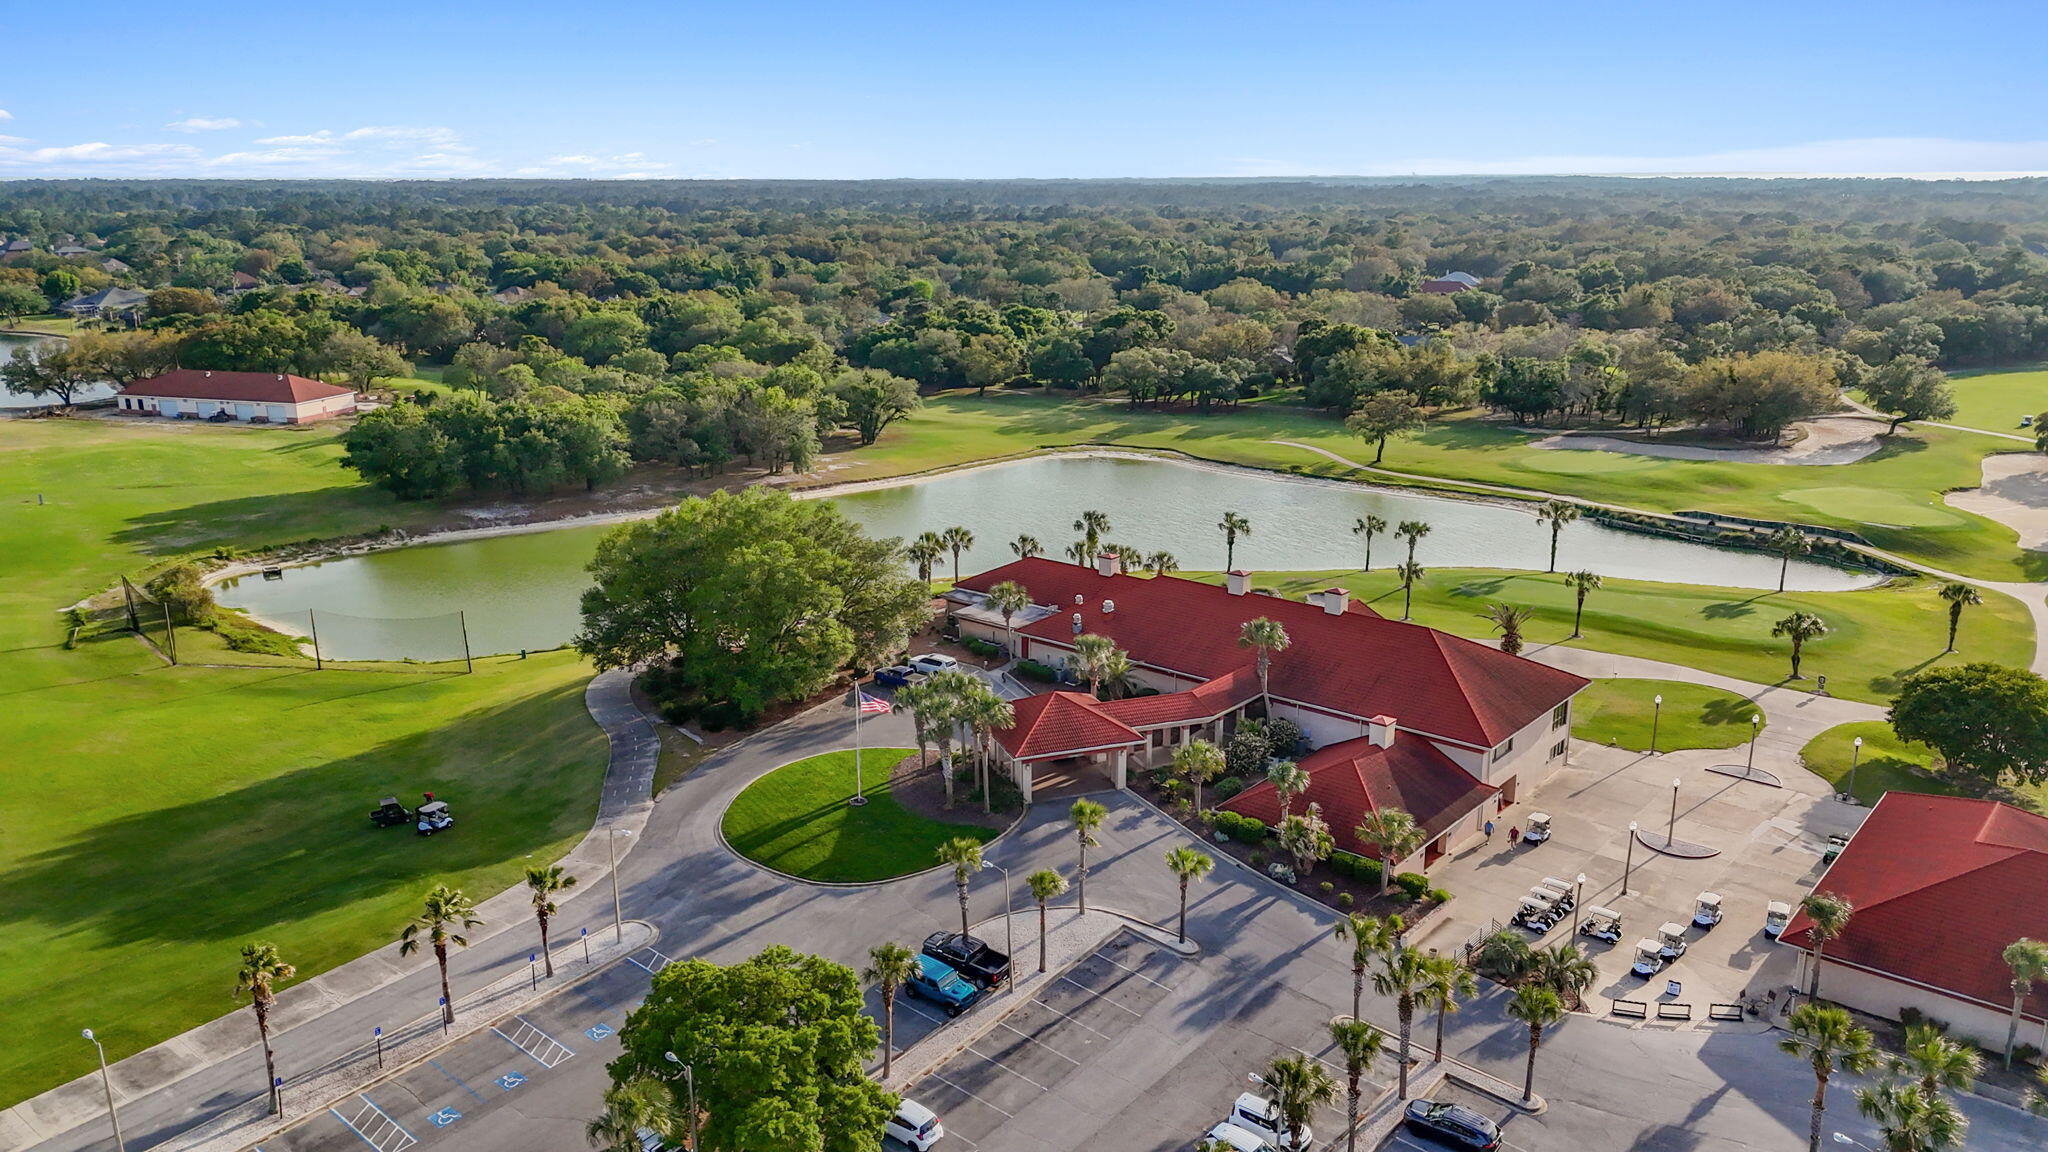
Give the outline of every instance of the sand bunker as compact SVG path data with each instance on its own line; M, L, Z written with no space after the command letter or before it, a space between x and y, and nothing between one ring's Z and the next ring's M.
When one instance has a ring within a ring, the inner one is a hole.
M2020 546L2031 551L2048 551L2048 456L2026 453L2003 453L1985 457L1982 462L1982 484L1980 488L1949 493L1944 500L1951 507L1986 517L2013 528L2018 532Z
M1860 416L1836 416L1804 421L1794 425L1806 433L1798 443L1778 448L1716 448L1640 441L1602 435L1564 432L1549 434L1533 442L1535 447L1547 449L1603 451L1618 454L1700 461L1797 465L1835 465L1852 463L1872 455L1883 445L1877 434L1883 431L1884 423Z

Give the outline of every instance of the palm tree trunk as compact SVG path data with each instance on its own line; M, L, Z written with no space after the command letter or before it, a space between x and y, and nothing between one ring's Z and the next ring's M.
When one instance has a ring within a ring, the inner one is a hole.
M2025 996L2029 988L2015 980L2015 990L2013 1006L2003 1058L2004 1067L2009 1070L2011 1067Z
M1573 639L1581 636L1581 627L1585 594L1581 591L1577 598L1575 609Z
M1355 1021L1361 1019L1362 1001L1362 994L1365 977L1363 961L1354 961L1353 968L1353 984L1352 1013L1351 1018Z
M1523 1101L1530 1101L1533 1097L1533 1079L1535 1063L1541 1035L1541 1029L1533 1026L1530 1029L1530 1037L1526 1068Z
M1040 901L1038 906L1039 914L1039 956L1038 971L1042 974L1047 971L1047 947L1046 906L1044 901Z
M1791 679L1800 679L1800 670L1802 642L1795 636L1792 641L1791 652Z
M885 983L882 988L885 1010L885 1033L883 1078L885 1082L891 1075L893 1059L893 1010L895 991L893 983Z
M1365 562L1362 571L1369 574L1371 570L1371 556L1372 538L1370 533L1366 534L1365 553Z
M1950 606L1946 652L1953 652L1955 648L1955 641L1962 609L1962 605L1958 603Z
M1809 1152L1820 1152L1823 1117L1825 1110L1825 1096L1828 1078L1824 1070L1816 1073L1816 1089L1811 1105L1809 1137Z
M446 944L436 943L433 947L439 971L443 1003L443 1025L452 1025L455 1019L454 1004L449 980Z
M1412 582L1404 580L1403 586L1404 598L1403 620L1407 621L1411 617L1412 595Z
M969 935L969 905L968 886L964 879L957 884L962 921L962 937Z
M1556 558L1562 524L1553 520L1551 531L1551 536L1548 571L1554 573L1556 569Z
M1410 1042L1411 1038L1413 1005L1404 997L1399 1005L1399 1024L1400 1028L1399 1047L1398 1099L1404 1100L1408 1097Z
M541 954L543 959L545 976L552 979L555 974L552 964L552 957L549 942L549 918L546 914L542 914L538 917L541 940Z
M1360 1070L1354 1063L1348 1071L1348 1119L1346 1148L1348 1152L1356 1152L1357 1130L1359 1119L1359 1106L1361 1097Z
M1186 938L1185 930L1187 909L1188 878L1182 877L1180 881L1179 904L1179 914L1177 938L1179 942L1185 942Z
M253 1005L257 1018L266 1066L266 1092L271 1113L281 1112L281 1103L274 1063L274 1055L270 1040L267 1004L259 997L253 999Z
M1820 971L1824 944L1816 941L1813 953L1813 968L1810 979L1808 996L1810 1001L1819 1001Z
M1079 849L1079 861L1077 869L1076 886L1078 908L1084 915L1087 911L1085 887L1087 873L1086 854L1086 846L1084 842Z
M1780 583L1777 590L1781 593L1784 592L1789 566L1790 552L1785 552L1781 558L1781 570Z
M1443 1050L1445 1026L1448 1005L1447 1001L1439 1001L1437 1008L1434 1052L1433 1056L1434 1060L1440 1063L1443 1058Z
M954 790L952 752L950 741L941 745L941 766L944 791L944 809L951 810L954 806Z

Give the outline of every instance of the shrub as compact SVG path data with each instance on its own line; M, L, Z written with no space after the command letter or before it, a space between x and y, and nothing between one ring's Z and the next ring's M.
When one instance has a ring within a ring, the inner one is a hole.
M1251 852L1248 857L1248 862L1252 868L1259 868L1263 866L1264 862L1264 854L1257 852Z
M1025 678L1045 682L1056 682L1060 679L1058 672L1050 666L1035 660L1023 659L1016 662L1013 669L1016 674Z
M1272 752L1261 725L1249 721L1240 726L1229 742L1226 751L1226 767L1229 774L1241 777L1262 777Z
M1337 902L1340 908L1347 909L1352 908L1355 902L1353 895L1349 891L1338 893L1337 898Z
M977 637L967 636L961 640L962 646L976 655L986 658L991 658L1000 655L1001 648L996 644Z
M2039 1063L2043 1054L2040 1048L2030 1043L2023 1042L2015 1045L2014 1054L2016 1060L2023 1063Z
M1248 844L1263 843L1270 833L1266 824L1256 818L1223 810L1216 810L1214 814L1214 827L1232 840Z
M698 710L697 705L694 701L685 699L675 699L663 702L658 709L663 720L673 726L680 726L686 724L696 717Z
M1506 929L1487 937L1474 952L1472 958L1473 967L1480 975L1504 984L1514 983L1528 974L1534 962L1530 945L1518 930Z
M1431 888L1430 880L1422 874L1409 872L1395 874L1391 881L1409 900L1420 900Z
M1447 890L1440 887L1433 887L1428 890L1424 897L1432 904L1442 904L1448 902L1452 895Z
M1291 720L1275 717L1264 721L1263 734L1268 745L1270 755L1290 759L1297 754L1305 742L1305 737L1300 727Z
M1377 885L1380 879L1381 867L1377 861L1361 855L1342 850L1335 851L1329 861L1332 870L1345 877L1362 882Z
M1233 797L1244 790L1245 782L1241 777L1233 776L1226 776L1215 782L1210 793L1216 803L1221 803Z
M704 706L700 713L701 724L708 731L720 731L730 728L749 728L759 719L758 714L747 712L729 701L716 701Z
M1334 883L1328 880L1319 883L1319 889L1323 894L1328 895L1334 892L1335 888Z

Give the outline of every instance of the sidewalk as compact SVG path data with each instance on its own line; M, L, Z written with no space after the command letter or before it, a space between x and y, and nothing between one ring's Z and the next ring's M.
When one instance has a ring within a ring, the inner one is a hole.
M204 1122L228 1101L237 1103L259 1094L263 1076L253 1012L242 1007L111 1065L113 1092L132 1148L145 1148ZM271 1016L273 1044L288 1081L293 1070L320 1066L359 1048L374 1026L391 1033L439 998L432 955L401 958L396 941L280 992ZM610 840L639 833L654 808L651 791L660 742L630 698L631 674L613 670L596 676L586 688L586 706L609 739L611 753L592 830L558 863L579 880L556 923L556 940L574 943L577 924L610 926L609 898ZM94 1145L107 1112L97 1071L0 1111L0 1152L46 1147L51 1152ZM503 891L479 903L479 914L490 931L450 958L451 979L459 995L512 969L524 973L538 937L524 886ZM94 1123L90 1136L77 1130Z

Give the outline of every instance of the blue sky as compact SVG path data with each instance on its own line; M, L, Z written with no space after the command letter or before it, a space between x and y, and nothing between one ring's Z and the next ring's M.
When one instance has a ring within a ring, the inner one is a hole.
M1578 172L2048 173L2048 5L2000 0L1724 3L1465 2L976 4L838 3L450 3L353 0L338 4L172 0L92 9L17 0L0 6L0 178L91 176L1053 177Z

